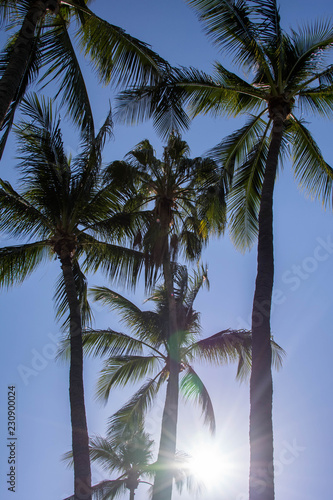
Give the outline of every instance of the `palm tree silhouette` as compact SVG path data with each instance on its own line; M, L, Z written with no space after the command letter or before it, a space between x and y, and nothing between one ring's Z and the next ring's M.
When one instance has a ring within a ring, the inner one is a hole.
M99 268L111 276L124 276L125 281L134 282L143 264L143 259L140 253L119 245L119 238L131 229L131 219L120 217L117 196L106 186L102 187L100 171L103 145L112 128L111 112L97 136L92 140L89 134L82 136L82 153L76 158L66 157L60 127L60 120L54 117L50 100L39 101L35 94L23 102L28 121L20 124L17 129L20 145L21 164L20 165L22 190L18 192L7 182L0 180L0 230L5 231L16 238L25 238L26 243L0 248L0 286L9 286L21 282L46 260L59 260L62 272L56 291L56 295L60 313L69 312L68 324L70 333L71 354L70 373L70 399L76 499L80 498L80 490L87 490L89 496L90 480L90 470L83 384L82 322L89 314L86 298L86 280L84 274L87 270L95 271Z

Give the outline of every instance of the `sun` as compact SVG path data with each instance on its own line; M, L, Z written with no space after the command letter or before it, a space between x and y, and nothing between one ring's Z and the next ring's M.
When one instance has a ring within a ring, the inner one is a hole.
M202 483L206 488L211 489L219 486L229 481L232 474L232 464L228 459L227 455L222 452L220 447L216 444L211 444L203 443L197 445L191 450L189 462L189 469L198 482Z

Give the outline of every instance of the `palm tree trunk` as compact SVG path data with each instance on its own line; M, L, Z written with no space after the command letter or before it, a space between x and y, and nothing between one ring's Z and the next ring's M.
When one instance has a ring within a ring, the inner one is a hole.
M130 496L129 500L134 500L135 494L135 489L131 488L130 491Z
M170 359L170 369L165 402L162 420L161 434L158 457L158 469L155 478L153 489L152 500L171 500L174 471L173 471L176 448L177 425L178 415L179 381L179 363L175 359Z
M70 344L71 348L70 361L70 383L69 387L72 433L72 442L74 469L74 496L75 500L91 500L91 473L89 453L89 441L85 409L83 379L83 361L82 334L81 313L73 273L71 259L70 257L61 258L61 264L70 312Z
M274 500L273 436L272 415L272 401L273 391L271 365L271 333L270 326L271 304L274 274L273 239L273 194L279 153L282 139L285 113L273 117L272 136L268 154L263 184L259 215L259 232L258 239L257 272L252 314L252 368L250 386L250 500Z
M176 447L178 412L179 390L179 353L177 333L177 320L176 303L173 292L173 277L169 254L163 265L163 270L165 285L168 297L169 309L169 336L168 340L169 356L169 377L167 385L166 396L162 420L161 434L158 457L158 469L155 478L153 489L152 500L171 500L174 471L173 472Z
M58 0L35 0L31 5L25 17L17 39L15 43L8 63L5 71L0 81L0 129L4 121L7 112L16 95L27 67L33 46L36 27L40 19L45 16L48 9L55 12L58 7Z

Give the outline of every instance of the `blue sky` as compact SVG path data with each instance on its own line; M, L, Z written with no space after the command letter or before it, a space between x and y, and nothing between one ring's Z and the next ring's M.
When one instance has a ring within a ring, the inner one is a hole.
M311 202L299 191L290 171L290 165L287 160L277 182L274 203L275 271L275 298L272 319L272 330L275 340L288 352L282 370L274 375L274 408L276 500L312 500L316 498L331 498L332 431L333 409L330 368L333 344L332 333L333 316L331 282L333 266L333 246L332 213L324 211L318 202ZM5 500L13 498L6 485L8 449L6 445L7 386L16 384L18 438L17 500L60 500L72 493L72 473L61 461L62 454L70 449L71 439L68 394L68 365L54 360L60 329L54 318L52 287L60 271L59 263L53 262L41 268L21 286L1 293L0 308L2 332L0 402L0 492ZM92 7L101 16L151 45L155 51L175 65L194 66L209 72L215 59L226 62L225 56L217 53L203 34L194 14L183 0L149 0L113 2L97 0ZM235 383L235 366L216 368L200 366L198 370L210 391L217 419L216 444L221 454L220 482L207 490L203 497L208 500L245 500L248 486L248 427L249 405L248 384ZM196 309L201 312L203 335L207 336L225 328L249 328L256 270L256 249L244 255L237 252L227 235L222 239L213 241L201 259L208 264L210 291L202 290L196 302ZM101 407L94 399L99 363L89 360L84 367L88 425L91 434L104 432L106 419L126 401L132 390L115 390L107 407ZM240 120L197 118L183 138L188 141L193 156L202 155L238 126ZM113 140L105 148L105 161L120 159L139 141L147 137L160 154L163 145L149 123L130 128L115 124ZM191 453L195 444L203 451L210 438L202 423L199 410L186 405L181 407L179 419L178 448ZM309 1L292 0L281 2L282 25L286 28L314 19L332 17L332 5L327 0ZM109 89L100 89L87 68L87 79L97 124L105 118L107 100L114 97ZM333 125L327 121L309 118L309 124L328 162L333 164L331 145ZM1 166L1 177L15 182L15 140L11 138ZM96 327L117 327L116 316L94 305ZM162 393L147 422L148 429L157 439L163 399ZM68 151L77 152L77 138L64 119ZM90 277L90 285L107 285L105 278L99 275ZM140 307L145 297L139 288L132 298ZM93 477L96 482L105 477L93 465ZM145 490L139 490L136 499L145 499ZM9 244L6 236L1 236L1 245Z

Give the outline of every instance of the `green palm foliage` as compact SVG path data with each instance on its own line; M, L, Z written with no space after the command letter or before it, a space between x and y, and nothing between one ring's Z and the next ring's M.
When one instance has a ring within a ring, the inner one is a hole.
M145 256L146 282L150 283L154 281L159 270L162 269L168 303L168 319L166 317L168 350L173 353L169 362L169 385L172 389L169 396L173 400L168 407L176 410L165 415L165 425L170 436L176 435L179 380L178 357L180 327L177 314L173 278L177 256L180 251L188 259L197 259L210 234L215 233L219 234L224 230L225 218L224 185L220 178L218 166L209 158L189 158L189 149L187 143L177 134L171 132L161 160L156 158L153 148L147 140L143 141L127 155L127 162L113 162L106 172L106 178L116 189L120 190L127 201L125 205L133 212L139 211L147 215L147 222L143 228L138 231L133 243L142 248ZM167 438L170 456L176 454L175 442ZM170 473L168 488L170 497L172 486L172 477ZM161 480L160 473L156 474L155 487Z
M161 436L153 494L153 498L171 498L172 482L172 466L175 455L179 391L185 400L191 400L200 406L205 422L213 433L215 429L215 420L213 406L207 390L200 377L193 367L193 362L202 361L218 364L230 362L238 362L237 377L242 378L250 368L251 358L251 336L249 332L243 331L224 330L204 339L200 339L200 328L199 315L193 308L193 304L199 290L204 284L208 284L206 273L201 269L190 278L185 267L178 266L174 281L174 296L176 308L178 330L170 343L168 322L170 317L167 291L165 286L158 287L149 300L155 302L155 311L142 311L132 302L115 292L105 287L99 287L92 290L95 299L120 313L123 323L131 330L132 335L117 332L112 330L88 332L84 334L84 353L91 355L107 357L98 384L98 397L104 401L108 400L111 389L144 380L143 384L126 404L111 417L109 424L109 432L120 436L136 428L153 404L161 387L166 384L166 396L162 422ZM274 344L274 362L280 366L282 350ZM177 376L175 380L169 376L172 365L177 367ZM174 387L176 379L178 387Z
M45 84L56 79L59 90L57 94L67 106L68 112L75 123L90 130L93 137L94 132L93 117L86 87L78 59L78 52L83 52L103 84L131 84L141 82L154 82L160 68L165 66L165 62L144 43L126 33L122 28L115 26L100 18L89 9L87 0L0 0L0 14L2 23L14 30L6 46L0 55L0 125L4 131L0 145L2 152L13 121L16 108L23 97L29 84L38 77L38 73L42 71L41 81Z
M135 492L141 483L146 483L145 477L149 479L152 475L152 451L153 441L149 439L149 435L142 431L137 431L120 439L107 439L100 436L96 436L90 439L89 451L91 460L101 467L110 477L116 473L116 479L104 480L93 486L92 487L92 498L95 500L111 500L128 490L130 500L134 500ZM64 460L68 461L72 461L72 451L64 456ZM66 500L74 500L74 495L65 499Z
M324 159L302 116L305 111L331 118L333 109L333 65L328 65L325 57L332 48L333 38L333 26L330 20L317 21L287 33L281 28L279 10L275 0L188 0L203 24L207 34L218 48L232 56L234 62L250 76L247 80L216 63L212 76L193 68L180 68L165 72L160 81L152 86L143 86L125 92L121 95L119 112L126 121L153 117L157 127L166 134L170 129L188 127L189 116L184 109L185 104L191 118L201 113L217 116L234 116L246 113L248 117L246 124L215 147L211 153L213 158L222 164L227 179L233 179L232 188L229 195L230 223L232 238L237 246L244 249L252 245L258 236L258 266L252 318L253 358L251 381L250 441L251 445L250 500L274 500L272 410L272 379L271 370L270 315L274 270L273 257L272 206L274 186L279 159L290 153L295 176L299 186L313 197L320 198L326 206L332 202L333 171Z
M105 180L122 193L127 207L132 211L145 211L147 219L145 226L137 232L133 243L145 252L146 260L147 281L151 282L155 271L161 268L167 281L165 265L176 260L179 253L185 258L192 260L199 258L202 247L207 241L209 234L221 234L225 227L225 186L221 181L218 165L209 158L189 158L189 145L177 133L171 133L165 146L162 159L157 159L152 145L145 139L126 155L125 161L114 161L106 169Z
M92 487L92 496L93 500L111 500L129 490L130 500L134 499L135 493L140 484L147 484L151 486L156 472L156 462L152 462L152 448L154 442L150 439L148 434L140 427L135 430L133 430L120 436L109 436L105 438L98 436L91 438L89 448L91 461L95 463L111 477L117 475L116 479L106 479L101 481ZM173 474L178 491L181 493L185 485L191 493L198 493L201 487L200 483L196 480L189 468L189 455L183 452L176 452ZM65 454L63 458L70 465L72 465L72 451ZM74 500L73 495L64 500Z
M21 190L17 191L6 181L0 180L0 229L17 239L24 239L24 243L0 248L0 286L9 286L20 283L45 261L59 259L62 273L55 292L59 313L69 312L68 324L70 332L71 352L70 379L70 396L76 499L80 498L80 485L89 492L90 484L90 468L82 373L82 317L89 315L86 300L86 282L84 274L87 270L95 271L99 269L115 277L125 276L124 280L134 282L142 264L142 258L138 252L119 246L118 242L123 233L123 227L130 228L130 218L121 218L117 196L106 187L102 187L100 170L103 145L112 128L111 113L93 141L89 135L82 135L82 153L74 159L66 156L60 127L60 120L54 116L51 103L45 100L39 101L35 94L24 102L23 110L29 119L17 126L17 133L20 144L20 177Z

